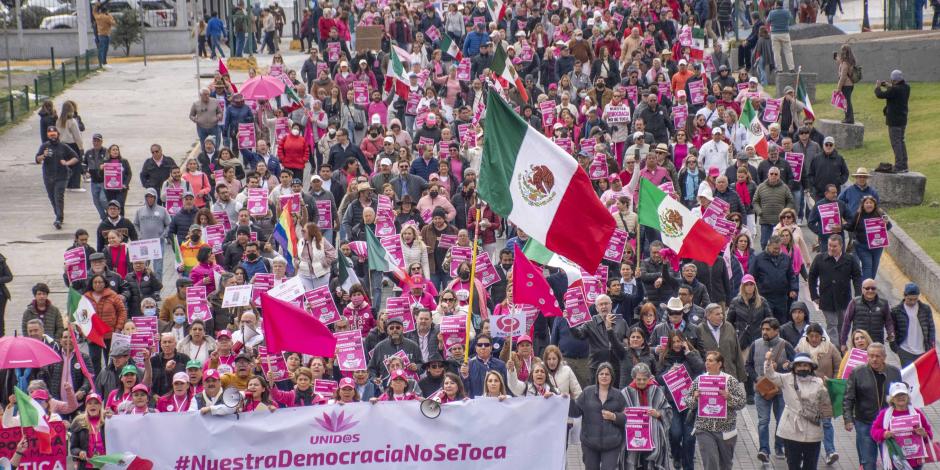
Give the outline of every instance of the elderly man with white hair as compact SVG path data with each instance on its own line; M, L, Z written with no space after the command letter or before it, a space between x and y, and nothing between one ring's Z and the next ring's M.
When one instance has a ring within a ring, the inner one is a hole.
M611 298L605 294L597 295L595 303L591 308L593 318L588 322L571 329L571 333L574 337L588 342L591 373L592 378L596 377L597 368L602 363L609 362L615 365L615 370L619 370L619 362L611 353L611 341L621 342L627 335L628 326L625 320L621 316L614 313ZM618 379L615 375L611 386L618 387Z
M238 329L232 335L232 340L235 345L244 345L253 348L264 342L264 336L255 313L250 311L245 311L239 319Z

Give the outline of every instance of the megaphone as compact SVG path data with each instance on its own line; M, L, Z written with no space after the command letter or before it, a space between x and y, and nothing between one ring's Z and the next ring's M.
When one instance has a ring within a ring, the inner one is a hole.
M441 404L436 400L429 398L422 400L420 407L420 411L426 418L433 419L437 418L441 413Z
M243 397L241 393L235 386L229 387L224 390L222 396L222 401L224 405L230 408L237 408L241 402Z

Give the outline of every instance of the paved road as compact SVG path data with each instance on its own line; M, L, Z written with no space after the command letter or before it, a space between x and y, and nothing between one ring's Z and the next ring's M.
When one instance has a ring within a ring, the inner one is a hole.
M6 333L19 329L21 313L31 298L29 288L37 282L46 282L53 288L53 302L64 309L66 292L61 277L62 253L70 245L73 231L81 227L93 231L97 225L97 217L88 193L66 193L67 214L63 230L57 231L52 228L52 213L41 183L40 170L31 159L39 143L36 119L30 119L0 136L0 177L5 182L0 187L0 251L8 258L15 277L10 287L14 297L8 306ZM195 64L190 61L152 62L147 68L140 64L115 64L113 68L73 87L63 97L77 101L86 127L86 145L90 145L90 133L104 133L106 144L118 143L136 174L148 154L149 145L156 142L162 144L166 154L177 158L185 154L195 143L194 131L187 117L190 104L196 97ZM761 467L756 458L756 411L750 405L739 420L741 432L737 447L736 466L746 469ZM842 458L835 468L856 469L853 434L837 430L837 446ZM892 302L896 301L898 286L905 281L892 266L889 259L881 264L888 277L878 277L881 290ZM128 200L128 215L140 205L141 189L135 177ZM578 448L572 445L569 455L570 469L581 468ZM304 58L295 54L287 57L288 65L298 66ZM940 415L932 408L928 413L932 424L940 426ZM783 461L774 461L776 468L785 468ZM245 76L236 72L236 82L240 82ZM271 60L265 56L259 61L266 65ZM215 67L203 61L203 70ZM802 297L809 298L804 284ZM841 421L836 420L836 428L841 430ZM172 286L172 279L167 278L165 283ZM811 318L822 320L814 313Z

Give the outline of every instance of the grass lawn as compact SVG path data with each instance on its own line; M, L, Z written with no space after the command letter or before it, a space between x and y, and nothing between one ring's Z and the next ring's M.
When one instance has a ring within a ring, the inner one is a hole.
M911 97L906 139L910 169L922 173L928 178L923 206L890 209L889 214L934 259L940 261L940 207L930 207L931 202L940 201L940 185L934 182L940 180L940 161L933 152L940 150L940 133L937 129L937 122L940 116L940 83L911 83ZM881 162L894 162L882 111L885 102L874 97L873 84L866 83L856 86L853 95L853 103L855 110L855 120L865 125L864 147L840 151L846 160L851 173L862 166L872 170ZM814 109L818 117L841 120L843 113L829 104L829 98L836 84L820 84L817 89Z

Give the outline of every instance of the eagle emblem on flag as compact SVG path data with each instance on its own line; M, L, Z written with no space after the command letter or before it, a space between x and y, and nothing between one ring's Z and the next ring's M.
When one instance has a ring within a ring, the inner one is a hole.
M553 173L549 167L545 165L530 165L529 169L520 174L518 178L519 188L526 202L537 207L544 206L553 200L556 194L553 190L555 183L555 178Z
M668 208L663 210L659 214L661 232L670 237L677 237L682 234L683 222L682 216L677 210Z

